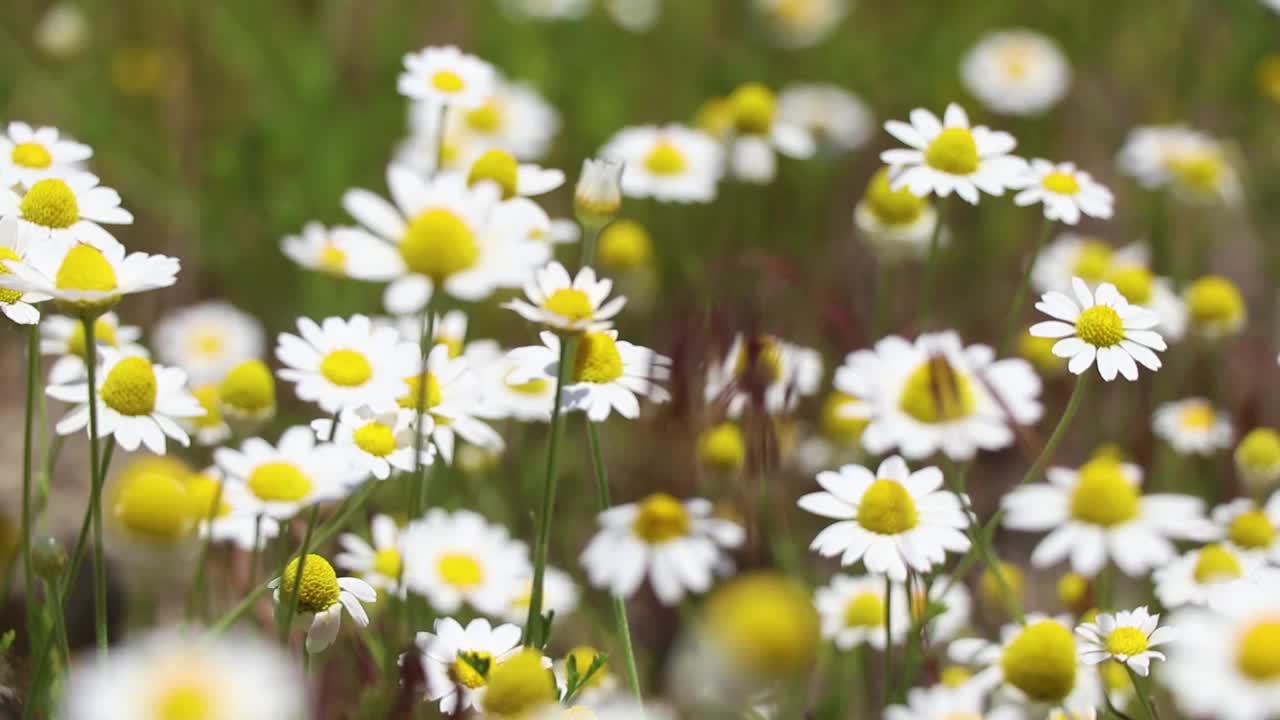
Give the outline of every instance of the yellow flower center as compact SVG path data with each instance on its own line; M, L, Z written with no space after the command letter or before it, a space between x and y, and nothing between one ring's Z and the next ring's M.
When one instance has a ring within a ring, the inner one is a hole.
M52 164L52 155L43 145L33 142L25 142L15 145L11 153L11 162L16 165L27 168L36 169L46 169Z
M896 480L881 478L873 482L864 493L858 506L857 519L859 525L872 532L884 535L896 535L917 527L918 515L914 500L905 488Z
M1110 528L1125 523L1137 516L1140 508L1140 497L1139 488L1124 477L1119 461L1105 457L1099 457L1091 460L1079 468L1077 483L1072 493L1070 509L1073 517L1083 522Z
M734 368L735 375L742 379L748 371L748 361L754 352L754 371L763 374L764 381L770 385L777 382L782 377L782 348L775 338L767 336L760 336L753 342L758 346L754 348L749 346L753 341L745 341L739 349Z
M767 134L772 126L776 110L776 103L774 95L767 87L758 83L748 83L739 87L730 95L729 100L735 128L741 134Z
M985 604L994 607L1004 607L1004 590L1001 585L1001 580L1012 596L1021 597L1025 582L1023 574L1016 565L1002 561L998 561L995 568L989 566L984 569L979 582L979 589ZM1000 575L997 577L996 567Z
M1258 428L1248 433L1241 442L1236 451L1236 459L1243 466L1248 469L1260 471L1270 470L1280 464L1280 435L1268 428Z
M118 347L116 325L103 317L98 317L94 323L95 344L101 346ZM85 337L83 323L76 322L67 341L68 353L77 355L83 358L85 357Z
M644 163L647 170L653 174L666 176L682 174L687 166L685 157L679 148L672 142L664 139L657 142L645 158Z
M1239 668L1248 676L1257 682L1274 683L1280 679L1280 619L1270 618L1253 624L1240 636L1236 658Z
M356 351L344 349L330 352L323 358L320 364L320 372L328 380L336 385L344 387L357 387L368 381L372 375L372 367L364 355Z
M468 651L459 651L456 659L450 667L450 676L456 683L473 690L483 687L487 684L487 677L495 659L491 653L481 650L470 650Z
M114 269L100 250L88 244L77 244L66 253L56 274L55 282L58 289L64 290L109 292L118 288L117 280Z
M1183 408L1179 416L1179 423L1184 429L1196 431L1204 431L1214 426L1216 419L1216 414L1211 406L1206 403L1192 403Z
M346 253L332 242L326 242L322 247L317 258L317 262L319 269L333 275L344 275L347 263Z
M1114 269L1106 274L1106 280L1115 285L1117 289L1130 303L1144 305L1148 303L1152 296L1154 286L1152 273L1146 268L1139 265L1129 265Z
M426 382L425 405L424 410L428 410L440 404L442 400L442 390L438 380L434 373L426 372ZM414 375L403 379L409 389L407 393L398 399L398 406L408 409L416 409L419 401L419 375Z
M220 410L217 384L209 383L196 387L192 393L206 413L202 416L191 419L198 428L216 428L222 424L222 418Z
M700 436L698 447L699 457L704 464L717 468L732 469L741 468L745 461L745 442L741 431L735 423L726 421L707 430Z
M1056 622L1044 620L1025 627L1005 649L1000 660L1005 680L1035 701L1058 703L1067 697L1075 686L1077 667L1076 646L1071 631Z
M432 75L431 82L433 88L439 91L450 94L457 93L464 89L465 83L460 75L450 70L439 70Z
M1271 547L1275 542L1277 531L1265 513L1259 510L1252 510L1237 515L1232 521L1229 528L1229 538L1232 543L1244 549L1263 549Z
M965 128L945 128L929 144L925 151L925 163L938 171L954 175L968 175L974 173L979 167L979 157L976 142L971 132Z
M576 646L565 655L566 664L571 657L575 664L580 678L585 675L587 671L601 654L596 648L588 646ZM608 663L604 661L582 687L600 687L605 681L608 671Z
M1119 344L1125 337L1123 322L1117 312L1109 306L1101 305L1095 305L1084 310L1077 319L1075 325L1077 337L1095 347L1103 348Z
M231 506L224 500L219 500L220 482L206 475L200 474L189 477L186 482L186 489L192 516L196 519L202 521L211 517L224 517L231 512ZM215 509L215 500L218 504Z
M250 413L259 413L270 411L275 405L275 384L269 368L260 360L253 359L242 362L230 371L219 386L219 395L223 406Z
M510 391L521 394L536 396L546 393L547 389L550 385L549 381L541 378L537 378L521 383L516 383L510 382L509 375L504 381L506 386Z
M13 250L7 247L0 247L0 275L12 272L7 267L4 261L21 259ZM6 288L0 288L0 304L10 304L19 300L24 295L22 291Z
M1073 266L1072 273L1090 283L1098 282L1104 278L1109 267L1113 253L1111 247L1100 241L1094 239L1084 240L1078 249Z
M1260 92L1273 102L1280 102L1280 55L1272 54L1263 58L1257 69L1257 80Z
M261 464L254 468L247 481L248 488L259 498L266 501L295 502L307 497L312 489L312 482L295 464L285 461L274 461Z
M600 234L597 254L599 262L603 267L617 271L625 271L645 266L652 262L653 248L651 237L642 224L629 219L619 219L608 225Z
M503 150L495 148L485 152L474 162L467 176L468 185L474 185L482 181L490 181L496 183L502 190L504 199L509 199L517 195L518 183L518 164L515 158L509 153Z
M135 356L122 359L108 372L99 393L102 400L107 406L123 415L132 416L148 415L154 410L157 393L157 381L152 364L144 358Z
M1134 656L1146 651L1148 647L1148 638L1140 629L1133 627L1118 627L1109 634L1105 643L1106 650L1113 655Z
M968 680L972 678L972 673L965 667L958 665L948 665L940 672L940 683L946 687L955 688L963 686Z
M804 672L812 667L820 639L820 620L806 588L793 579L771 571L756 571L738 577L722 585L706 602L702 614L722 656L735 669L759 682Z
M438 561L438 571L442 579L448 584L456 588L465 589L473 588L481 584L485 577L483 569L480 564L473 556L463 553L449 553L441 556Z
M869 418L847 417L844 412L864 403L860 399L838 391L832 391L826 398L822 406L821 423L823 434L829 439L846 446L855 444L869 423Z
M499 664L490 673L484 697L484 711L506 718L520 718L527 717L540 708L554 703L557 696L556 682L550 671L543 666L543 656L537 650L526 648Z
M917 367L906 379L899 400L900 409L918 421L926 423L944 423L959 420L972 414L976 407L976 401L969 377L957 372L946 359L940 356L934 356Z
M1132 690L1132 681L1127 672L1125 664L1115 660L1108 660L1099 665L1100 674L1107 690L1128 692Z
M635 536L648 544L658 544L687 535L691 526L691 519L686 509L677 499L666 493L657 493L650 496L640 503L637 513L632 523L632 530Z
M396 441L393 429L381 422L372 421L356 429L353 434L353 440L360 449L369 454L379 457L385 457L397 449Z
M563 288L555 291L542 304L542 308L569 321L578 321L590 319L595 314L591 301L586 292L576 288Z
M373 563L373 571L385 577L395 579L399 579L402 569L402 558L400 552L395 548L385 548L376 552Z
M438 282L474 266L480 256L480 247L475 234L463 219L450 210L436 208L424 211L411 220L399 247L403 259L412 272L426 276Z
M1209 544L1199 550L1193 573L1196 582L1200 584L1210 584L1232 580L1242 576L1243 570L1236 555L1224 546L1220 544Z
M1064 195L1074 195L1079 192L1080 188L1079 182L1073 174L1057 171L1053 171L1044 176L1041 181L1042 187L1046 190L1053 193Z
M303 613L317 613L327 610L339 601L340 591L335 570L325 558L316 554L307 554L303 564L301 581L298 580L299 557L292 559L285 568L280 585L280 596L282 600L289 598L296 587L298 596L298 612Z
M888 168L880 168L872 178L865 192L864 201L871 212L880 223L887 226L903 226L915 223L926 210L926 201L910 192L905 186L896 190L892 189Z
M218 703L208 688L196 682L179 684L165 688L155 699L153 704L155 720L214 720L221 715L217 710Z
M1068 608L1078 608L1088 601L1089 588L1089 581L1083 576L1073 572L1069 572L1061 577L1058 582L1056 588L1059 601Z
M493 134L502 127L502 111L496 99L491 98L482 105L468 111L464 115L464 121L468 128L481 134Z
M69 228L80 219L77 199L73 191L62 179L50 178L35 183L25 194L18 208L23 218L37 225L57 229Z
M129 530L157 541L176 542L189 535L194 525L187 490L182 480L172 475L159 473L143 473L129 478L120 489L113 507L115 517Z
M1028 44L1021 42L1011 42L1001 47L999 54L1000 60L1007 77L1015 79L1021 79L1026 77L1030 70L1034 57L1032 49Z
M875 628L883 626L886 615L884 603L880 594L873 592L863 592L853 597L846 605L843 616L845 626L851 628Z
M1169 163L1170 170L1179 183L1194 192L1204 194L1211 194L1219 189L1227 170L1223 157L1217 152L1206 150L1173 158Z
M1202 325L1234 325L1240 321L1245 312L1243 299L1236 285L1226 278L1219 276L1205 276L1194 281L1186 290L1186 299L1190 316L1195 323Z
M573 376L574 382L588 382L598 384L606 384L614 381L623 376L623 362L616 343L611 336L603 332L586 332L581 335L575 357Z

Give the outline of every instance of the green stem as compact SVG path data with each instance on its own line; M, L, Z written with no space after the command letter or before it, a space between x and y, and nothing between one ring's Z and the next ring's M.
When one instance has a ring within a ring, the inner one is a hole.
M1032 271L1039 251L1051 233L1054 222L1047 217L1042 222L1041 231L1037 237L1029 255L1025 260L1022 277L1016 290L1014 299L1006 323L1006 327L999 346L998 355L1005 355L1009 350L1009 345L1013 338L1018 327L1027 292L1030 284Z
M1028 472L1022 479L1020 484L1025 485L1036 481L1043 473L1055 452L1074 416L1085 393L1085 389L1088 384L1092 368L1088 368L1078 377L1066 407L1044 448Z
M608 222L603 223L595 222L586 222L581 223L583 232L582 242L580 250L579 265L582 267L590 266L594 259L595 252L599 236L602 232L604 228L608 226Z
M428 364L429 356L434 347L434 332L436 299L442 288L436 287L422 312L419 348L421 359L421 366L417 388L414 452L413 486L410 518L415 519L421 516L426 506L427 482L426 465L420 461L426 438L422 430L428 395L429 369Z
M929 321L932 311L932 307L939 262L939 252L940 240L951 195L946 198L938 198L936 202L937 214L937 220L931 236L926 263L925 274L921 289L919 318L922 323Z
M106 570L103 552L101 494L104 479L99 456L97 368L97 349L95 335L96 318L86 316L82 320L85 342L85 359L87 375L90 446L90 456L92 491L89 501L93 540L94 609L96 642L100 655L105 657L108 652L108 628Z
M25 410L21 518L21 547L24 577L24 592L27 598L27 636L34 642L36 631L35 576L31 554L33 528L32 515L32 456L35 450L33 446L34 437L33 424L36 395L39 391L38 380L39 372L39 323L29 326L27 353L27 393ZM53 615L61 615L55 611Z
M298 552L298 565L295 572L295 580L291 587L284 588L288 594L288 600L284 607L283 617L278 621L281 643L287 643L289 633L291 629L294 617L297 612L298 600L302 583L307 556L311 546L312 537L317 523L319 508L319 503L314 503L311 508L304 537ZM286 554L286 561L281 568L280 577L283 585L287 573L289 556Z
M890 689L892 678L892 620L891 603L892 581L886 575L884 583L884 635L885 645L883 653L883 697L882 708L887 708L892 701Z
M1139 681L1139 677L1135 671L1126 663L1123 664L1134 688L1135 694L1139 700L1145 715L1148 720L1157 720L1157 716L1144 689Z

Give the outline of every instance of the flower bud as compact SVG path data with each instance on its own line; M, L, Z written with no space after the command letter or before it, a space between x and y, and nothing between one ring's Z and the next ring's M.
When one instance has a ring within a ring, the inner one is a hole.
M586 227L599 229L615 216L620 208L622 199L621 184L623 165L620 161L588 158L584 161L582 171L575 190L575 209L578 220Z

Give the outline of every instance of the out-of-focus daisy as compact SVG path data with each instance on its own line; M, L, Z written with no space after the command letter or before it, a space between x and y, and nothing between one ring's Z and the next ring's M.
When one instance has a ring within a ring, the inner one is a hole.
M1280 564L1280 493L1275 493L1261 506L1246 498L1238 498L1215 508L1211 514L1212 519L1221 529L1224 536L1231 544L1248 552L1261 552L1273 563Z
M591 0L502 0L501 5L506 11L516 15L542 20L576 20L586 16L590 12L592 5Z
M327 228L319 222L307 222L298 234L285 236L281 242L281 251L299 266L335 276L374 281L385 280L387 275L386 269L397 265L396 250L357 228L347 227Z
M1117 163L1121 171L1134 177L1144 187L1151 189L1171 187L1178 196L1196 202L1222 202L1233 204L1240 200L1242 192L1239 176L1228 160L1226 150L1220 142L1200 132L1180 126L1148 126L1135 128L1130 131L1117 157Z
M481 706L490 670L518 651L521 635L520 627L507 623L493 628L487 619L479 618L470 621L465 628L452 617L436 619L433 632L417 632L414 645L421 656L421 662L426 674L426 700L439 703L439 710L445 717Z
M944 561L947 552L965 552L971 543L962 531L968 524L959 496L942 488L943 474L937 467L926 467L911 473L902 457L892 456L883 461L875 473L860 465L846 465L837 470L817 473L817 481L824 491L805 494L797 504L806 511L839 521L824 528L813 540L809 547L825 557L841 556L841 565L850 565L862 559L868 572L887 576L897 582L905 582L908 568L924 573Z
M905 705L897 704L888 706L884 713L884 720L943 720L949 718L972 720L981 720L985 717L995 720L999 717L996 713L983 714L984 693L977 689L969 686L952 687L945 684L940 684L929 687L914 687L907 692ZM1069 720L1084 720L1073 718Z
M668 358L649 349L624 341L618 341L616 329L600 332L586 332L579 337L569 382L562 391L564 409L582 410L592 422L603 422L614 411L629 419L637 418L640 411L639 398L645 398L653 402L666 402L671 395L657 383L668 379L670 362ZM544 345L518 348L509 352L509 358L518 365L507 377L509 383L520 384L542 379L554 382L558 375L561 338L548 331L539 333Z
M123 355L104 348L96 377L97 387L92 393L93 401L97 403L98 433L100 437L113 436L122 449L132 451L143 445L157 454L164 454L166 436L185 446L189 444L189 437L178 423L179 419L204 415L204 410L186 388L186 374L180 369L154 365L144 357ZM48 386L48 396L76 406L55 425L60 436L88 429L90 392L87 382L80 380L68 384Z
M415 100L422 100L469 109L481 106L493 92L496 73L490 64L474 56L463 53L454 46L427 47L418 52L406 54L403 60L404 68L397 81L397 89L403 95Z
M1001 196L1005 189L1017 187L1027 161L1010 154L1016 146L1016 140L1008 133L992 130L984 126L971 126L967 114L959 105L953 103L948 106L941 122L931 111L921 108L911 111L911 124L893 120L886 122L885 130L910 148L885 150L879 158L890 167L891 188L906 188L919 197L935 194L944 198L954 192L970 204L977 204L980 192Z
M409 388L398 400L400 407L416 412L419 400L425 400L424 411L432 416L435 426L430 430L433 443L446 463L452 463L457 438L486 449L499 450L504 446L502 438L492 427L476 416L483 410L480 381L466 356L451 358L448 345L435 345L427 358L426 388L420 386L420 364L415 364L415 370L404 378Z
M708 134L680 125L669 125L664 127L652 126L629 127L618 132L600 151L600 156L623 162L622 190L630 197L652 197L663 202L710 202L714 199L722 168L722 151L720 145Z
M1230 421L1226 414L1215 409L1206 398L1189 398L1184 400L1161 404L1154 412L1152 425L1154 432L1180 454L1212 455L1219 450L1230 447L1232 442L1232 429Z
M553 261L536 272L523 288L528 301L518 298L502 305L528 320L558 332L600 332L613 327L612 318L620 312L626 301L621 295L605 302L614 284L608 279L597 279L595 272L591 267L581 267L572 279L562 264Z
M83 163L94 154L90 147L62 136L56 128L48 127L34 128L26 123L14 121L10 122L5 133L0 135L0 187L8 188L17 185L30 187L44 179L66 176L80 171Z
M1096 362L1099 373L1105 381L1115 380L1117 373L1133 382L1138 376L1137 362L1155 372L1161 367L1161 360L1152 350L1161 351L1168 349L1162 337L1152 329L1159 323L1159 316L1143 307L1130 304L1111 283L1101 283L1095 292L1091 292L1085 282L1078 277L1073 279L1074 300L1062 293L1055 291L1046 292L1035 308L1056 319L1037 323L1030 328L1031 335L1059 339L1052 351L1060 357L1069 358L1068 371L1078 375L1084 373Z
M370 474L380 480L388 479L393 471L409 472L433 462L433 452L431 446L423 447L416 463L414 457L415 436L414 427L418 414L408 409L397 407L387 412L375 412L367 406L343 409L339 414L335 431L332 418L322 418L311 421L311 426L320 442L331 441L342 447L348 447L353 451L348 454L359 474ZM423 413L423 433L429 435L434 428L431 414Z
M742 334L736 334L723 360L709 368L704 391L707 401L724 403L729 417L739 417L751 402L759 398L766 412L772 415L788 412L794 409L802 397L812 396L817 392L822 379L822 360L818 352L769 335L748 338Z
M48 296L36 292L0 287L0 311L13 322L25 325L32 325L39 321L40 313L33 304L49 299ZM0 275L8 274L7 261L21 261L25 259L28 240L22 236L17 219L13 217L0 218Z
M1156 570L1152 576L1156 596L1164 608L1171 609L1187 606L1201 606L1220 611L1242 594L1255 592L1259 584L1275 577L1265 566L1265 559L1261 553L1254 551L1244 551L1230 544L1212 543L1190 551Z
M450 120L458 122L470 139L480 146L503 148L522 161L536 160L545 156L561 124L559 112L529 85L499 80L494 86L492 94L478 106L465 110L460 108L450 112Z
M1044 214L1047 219L1070 225L1077 224L1082 214L1095 218L1108 219L1112 214L1114 197L1110 191L1072 163L1054 163L1041 159L1033 159L1018 186L1023 189L1015 196L1014 203L1020 206L1027 206L1039 203L1043 204Z
M1116 265L1147 265L1147 251L1140 245L1135 243L1118 249L1098 238L1069 233L1062 233L1043 249L1036 259L1032 271L1032 285L1042 292L1052 291L1069 292L1074 278L1079 277L1092 287L1105 280Z
M0 187L0 217L16 217L24 234L35 240L55 239L60 250L78 241L92 244L104 250L111 245L118 245L118 241L101 225L130 224L134 221L132 214L120 206L120 195L113 189L100 186L98 177L86 172L74 172L56 177L51 177L35 182L22 194Z
M805 129L816 140L818 147L838 152L850 151L863 145L870 139L873 129L873 120L870 110L856 95L836 85L828 84L798 84L785 87L779 94L777 100L777 113L780 120Z
M579 589L569 574L555 567L547 566L544 570L542 606L543 613L554 612L556 620L564 618L577 608L579 601ZM501 616L509 622L523 625L528 617L532 586L532 571L530 571L511 597ZM586 670L586 665L580 665L580 670Z
M1236 448L1233 457L1236 467L1242 478L1250 489L1256 492L1264 491L1275 485L1276 481L1280 479L1280 434L1269 428L1255 428L1245 435Z
M443 314L437 314L434 319L432 345L445 345L449 349L449 358L457 358L467 352L469 357L475 343L470 344L466 342L469 323L467 315L463 310L451 310ZM425 330L422 316L406 315L395 319L393 323L404 340L417 342Z
M602 230L617 214L621 206L622 198L621 179L624 166L620 161L604 158L585 158L574 191L574 214L583 220L584 225L588 225L597 230Z
M1206 275L1195 280L1183 291L1183 298L1186 304L1189 325L1192 332L1201 337L1212 340L1236 334L1243 328L1246 320L1246 306L1238 287L1229 279L1216 275Z
M279 335L276 356L286 367L278 371L281 379L296 383L295 391L300 399L318 404L326 412L333 413L345 409L367 406L380 412L395 408L397 399L409 390L405 380L418 365L418 348L412 343L402 341L394 328L386 327L375 328L367 316L356 315L347 320L337 317L325 318L320 325L308 318L298 318L299 337L285 332Z
M1100 453L1076 470L1052 466L1046 473L1049 482L1019 486L1002 499L1005 527L1023 531L1050 531L1031 554L1032 565L1045 568L1069 557L1073 571L1090 578L1098 574L1110 558L1125 575L1137 577L1174 559L1176 551L1172 540L1205 540L1217 533L1204 516L1203 501L1181 494L1141 494L1142 469Z
M1043 410L1038 398L1042 384L1028 363L1018 357L996 361L992 349L983 345L964 346L956 332L920 335L913 343L894 335L880 340L873 349L852 352L835 374L834 387L864 402L846 412L870 420L861 437L864 448L876 455L896 449L910 459L923 459L940 450L955 461L972 458L979 449L994 450L1008 446L1015 440L1011 424L1030 424L1038 420Z
M768 22L777 43L786 47L808 47L820 43L835 29L849 11L849 0L756 0L755 6Z
M510 378L520 365L506 352L494 346L491 356L477 363L475 370L480 382L480 396L485 406L493 417L510 417L523 422L546 422L550 419L555 393L555 380L540 376L521 382L514 382Z
M582 552L580 559L593 586L607 590L617 597L625 598L633 595L647 576L658 599L665 605L676 605L687 593L701 594L710 588L716 568L725 558L725 549L738 546L744 539L744 530L733 522L712 517L712 502L699 497L682 502L665 493L656 493L639 502L616 506L598 515L600 529Z
M895 645L903 639L910 628L911 622L901 584L893 584L890 606L885 605L885 583L881 578L868 576L856 577L839 574L833 576L829 584L816 590L814 600L815 606L821 615L823 636L832 640L838 649L847 651L865 643L879 650L885 647L885 619L892 614L890 638Z
M779 116L776 99L771 89L759 83L747 83L738 87L730 94L728 101L733 124L729 150L729 168L736 178L749 182L767 185L776 175L776 162L775 150L790 157L808 158L815 152L815 141L806 128Z
M198 546L195 542L197 525L196 508L190 499L185 478L189 471L185 466L164 467L157 464L147 463L140 468L128 467L107 482L103 492L106 549L131 570L149 573L165 566L191 561Z
M1082 642L1081 659L1092 666L1111 659L1122 662L1138 674L1145 677L1149 674L1149 665L1152 660L1164 661L1164 653L1151 649L1174 640L1175 632L1170 626L1158 626L1160 616L1150 614L1144 605L1132 610L1113 613L1100 613L1094 621L1084 623L1075 629Z
M157 359L166 364L182 368L196 384L219 381L236 365L246 359L262 356L265 334L261 324L252 316L223 301L204 302L170 311L157 322L153 336Z
M1027 30L1018 29L992 32L982 37L961 61L961 76L968 90L990 109L998 113L1014 115L1037 115L1057 104L1068 91L1071 79L1071 68L1059 47L1049 37Z
M220 409L229 422L235 423L243 430L254 430L274 415L276 410L275 381L271 371L262 360L254 358L242 362L227 373L218 386L217 393Z
M376 591L365 581L351 577L338 577L331 564L320 555L308 554L303 562L301 558L294 558L287 564L281 577L273 579L270 583L277 604L288 603L293 593L297 593L297 613L313 618L306 635L306 651L313 654L321 652L333 644L341 627L341 618L344 608L359 627L366 627L370 620L361 603L374 603L377 599Z
M84 243L63 244L56 242L44 242L28 245L25 260L5 262L10 272L0 275L0 287L51 296L64 311L72 314L95 316L116 305L122 296L170 286L176 281L180 262L175 258L138 252L126 255L124 247L114 240L100 248Z
M856 205L853 214L854 222L880 260L891 265L906 259L922 259L927 255L939 217L934 206L904 187L895 190L891 185L889 168L883 167L873 175L862 197Z
M355 533L344 533L337 538L343 550L334 559L338 567L358 573L371 587L391 593L399 592L403 597L403 586L400 581L403 565L403 550L399 539L400 529L389 515L374 515L370 522L371 544Z
M36 47L47 55L55 59L66 60L76 55L85 48L89 36L87 15L81 7L71 1L54 3L44 13L34 28L32 38Z
M110 656L86 657L69 678L59 715L66 720L131 720L188 717L233 718L240 720L275 720L305 716L307 705L305 683L293 664L277 646L247 635L227 634L216 636L178 628L154 632L113 647Z
M226 482L222 471L215 466L186 478L188 498L194 506L202 537L207 536L214 542L231 542L241 550L252 551L256 544L259 550L277 536L279 531L279 523L262 519L252 511L257 505L250 492L239 484Z
M440 613L456 613L464 602L486 615L501 615L529 570L528 548L524 543L512 538L505 527L488 523L483 516L468 510L459 510L453 513L433 507L425 516L410 523L402 532L404 582L408 590L425 598Z
M351 472L347 454L330 444L317 444L312 429L306 426L295 426L286 430L275 447L261 438L250 438L244 441L239 450L227 447L215 449L213 457L220 470L226 474L228 484L238 484L250 493L247 511L279 519L289 519L301 509L315 503L344 497L349 490L350 483L364 478Z
M503 199L510 199L517 196L533 196L542 195L555 189L564 183L565 177L563 171L545 168L531 163L521 163L508 151L498 148L491 148L478 156L470 165L466 173L467 182L470 187L482 183L492 183Z
M1186 305L1173 289L1171 281L1167 278L1155 276L1145 261L1134 261L1122 256L1123 251L1115 254L1105 277L1106 281L1114 284L1122 296L1130 303L1148 308L1157 314L1159 322L1155 329L1168 341L1178 341L1185 335L1188 320Z

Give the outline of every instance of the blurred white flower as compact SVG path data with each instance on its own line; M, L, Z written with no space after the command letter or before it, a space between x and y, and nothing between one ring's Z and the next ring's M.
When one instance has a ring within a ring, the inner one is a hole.
M633 197L653 197L661 202L706 203L714 200L722 169L722 151L720 145L706 133L680 125L668 125L664 127L652 126L627 127L616 133L600 151L599 156L622 162L624 166L621 184L624 194Z
M187 372L193 385L219 381L234 367L244 360L262 356L264 349L264 332L261 324L256 318L224 301L211 300L169 311L157 321L153 335L156 358L166 364L176 366Z
M870 139L873 131L873 117L867 105L854 94L834 84L796 84L784 87L777 97L777 111L779 119L807 130L820 147L839 152L849 151L860 147Z
M427 47L418 52L406 54L403 59L404 69L397 81L398 92L414 100L422 100L469 109L480 106L494 92L495 72L490 64L474 56L463 53L454 46Z
M1033 31L1017 29L992 32L982 37L961 61L961 78L970 92L989 108L998 113L1013 115L1039 115L1059 102L1068 91L1071 80L1071 69L1065 56L1053 40Z
M62 178L79 173L93 153L90 147L61 135L58 129L51 127L34 128L26 123L14 121L9 123L6 132L0 135L0 187L8 188L17 185L28 189L43 179Z
M1178 453L1211 456L1220 450L1232 447L1233 433L1230 419L1225 413L1218 410L1205 398L1189 398L1183 400L1161 404L1154 411L1152 425L1155 434L1164 440Z
M768 22L776 40L781 46L796 48L813 46L823 41L837 26L849 10L849 0L756 0L755 4L758 10Z

